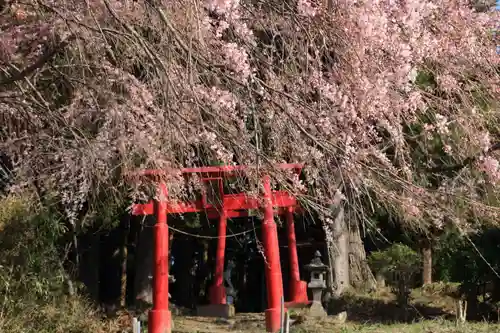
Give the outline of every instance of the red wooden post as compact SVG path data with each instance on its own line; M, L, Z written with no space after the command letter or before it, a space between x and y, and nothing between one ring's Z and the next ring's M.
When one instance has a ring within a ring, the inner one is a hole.
M283 290L278 238L277 227L274 218L272 199L272 194L269 176L265 176L263 180L264 190L264 210L263 233L263 240L265 260L265 271L267 288L267 298L268 308L265 312L266 326L266 331L274 333L280 330L281 322L281 301L283 294Z
M289 258L291 279L290 280L290 297L291 302L298 303L308 303L307 290L307 283L300 280L299 262L298 259L296 244L295 228L293 216L293 208L288 206L286 212L287 230L288 242Z
M226 291L223 282L223 277L225 254L226 237L227 219L227 213L223 210L219 218L218 231L218 239L216 257L216 267L215 271L214 284L211 288L210 293L210 300L211 304L226 304Z
M169 241L167 219L167 190L165 184L161 184L159 188L159 198L156 202L156 209L157 221L154 227L154 246L153 289L153 308L149 311L148 332L153 333L171 333L171 313L169 310L169 300L168 296L169 278L168 268L169 260L168 245Z

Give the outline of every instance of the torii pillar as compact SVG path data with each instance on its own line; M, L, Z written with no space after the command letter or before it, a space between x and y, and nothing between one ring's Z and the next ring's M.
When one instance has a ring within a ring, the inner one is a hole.
M296 240L295 231L295 227L293 215L293 207L287 207L286 214L287 230L288 242L288 246L290 269L290 301L294 303L302 304L306 304L309 302L307 294L307 282L300 280L299 260L298 259Z
M167 220L167 186L162 182L159 187L158 199L155 202L155 212L157 219L154 229L153 246L154 244L153 263L153 308L150 310L148 318L148 332L155 333L171 333L171 313L169 310L169 271L169 250L169 240Z
M272 194L270 180L270 176L264 176L263 180L264 194L264 217L262 233L265 261L264 261L267 290L267 300L268 308L265 312L266 331L274 333L279 331L281 327L281 300L283 296L283 289L278 238L277 226L274 220L274 214L272 202Z
M226 290L224 286L223 276L224 270L225 252L226 240L227 218L227 214L223 209L219 218L218 231L217 247L216 254L216 265L214 277L214 283L209 290L209 295L211 305L217 305L226 304Z

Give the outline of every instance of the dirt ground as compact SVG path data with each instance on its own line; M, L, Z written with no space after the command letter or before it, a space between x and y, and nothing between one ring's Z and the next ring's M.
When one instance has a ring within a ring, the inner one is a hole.
M467 333L500 332L500 326L497 318L487 318L483 320L456 325L455 320L455 299L442 291L443 286L438 285L432 290L423 290L417 289L412 292L410 308L404 321L400 319L401 311L395 301L395 296L388 290L382 290L369 294L348 293L330 312L336 313L340 311L347 311L347 321L339 321L338 316L329 316L321 319L309 317L300 309L290 309L290 316L297 321L290 328L290 333L330 333L334 332L349 333ZM222 319L193 316L179 309L173 312L173 333L221 333L225 332L244 333L265 333L265 321L263 313L237 313L235 317L228 319Z
M261 333L265 331L264 313L250 313L248 314L237 314L234 318L228 319L218 319L201 317L179 316L174 316L174 332L185 333L220 333L224 332L245 333ZM318 320L309 318L300 324L292 326L292 332L320 332L322 333L339 331L340 326L331 316L324 319Z
M454 321L436 319L410 323L395 323L391 324L373 323L358 323L348 322L340 325L334 318L329 317L321 320L316 320L309 318L297 325L291 326L290 333L375 333L500 333L500 326L498 323L476 322L470 322L460 325L456 325ZM261 333L265 332L264 321L264 314L237 314L234 318L227 320L208 318L184 316L174 317L174 326L173 333L220 333L224 332L245 333Z

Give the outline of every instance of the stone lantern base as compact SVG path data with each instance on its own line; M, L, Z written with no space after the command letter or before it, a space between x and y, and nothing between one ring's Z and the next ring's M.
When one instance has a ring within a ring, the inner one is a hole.
M319 318L322 318L327 317L328 314L327 313L320 302L312 302L312 303L309 309L308 310L308 316Z

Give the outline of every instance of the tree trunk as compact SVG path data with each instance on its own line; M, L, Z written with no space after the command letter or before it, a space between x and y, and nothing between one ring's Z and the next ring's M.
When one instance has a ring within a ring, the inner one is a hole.
M208 298L207 292L208 288L208 280L210 276L209 253L209 241L205 239L201 241L202 245L202 251L201 258L199 266L199 270L196 276L197 281L196 286L197 289L196 294L197 297Z
M350 286L349 273L349 232L345 218L344 208L340 207L332 227L333 240L333 244L330 244L329 249L330 254L329 258L334 262L329 264L333 269L331 269L333 278L333 296L338 299L346 290Z
M135 259L135 280L134 291L135 299L152 304L153 300L152 279L153 275L154 239L154 226L157 220L153 219L147 219L139 232L139 237ZM169 270L169 281L171 282L173 277L171 271L171 259L170 261L174 232L169 232L169 256L168 260Z
M350 250L349 255L349 261L350 281L352 286L357 289L373 290L377 288L377 281L372 272L368 264L366 257L366 253L357 221L353 219L349 225L350 226L349 235L349 246Z
M101 256L100 247L100 234L93 228L87 232L79 236L80 247L84 247L80 257L80 265L79 280L83 282L85 285L90 297L94 300L99 300L99 271ZM65 271L64 276L67 279L68 289L70 293L74 286L70 276ZM61 267L63 267L67 258L66 253L62 259L61 257Z
M430 284L432 283L432 249L430 241L426 240L427 241L424 241L422 246L423 264L423 285Z
M386 283L385 278L383 274L376 274L376 280L377 288L384 288L386 287Z
M135 299L148 303L152 303L152 282L153 250L153 228L155 221L154 219L146 219L140 230L135 259L135 264L136 268L135 275L135 282L134 289Z
M338 213L333 226L332 225L333 245L327 242L328 254L328 262L331 270L328 283L334 297L340 297L345 290L351 286L361 289L373 290L377 288L377 282L368 264L366 257L366 253L358 225L354 220L347 224L344 208L340 208Z
M128 251L128 240L130 229L130 217L128 216L124 222L124 228L122 244L121 253L121 257L122 261L121 266L121 283L120 302L120 306L125 309L127 301L127 273Z

